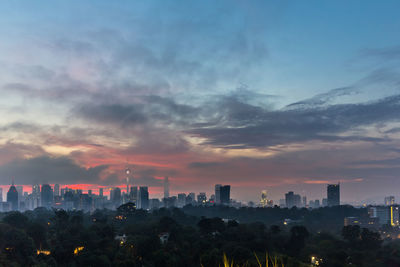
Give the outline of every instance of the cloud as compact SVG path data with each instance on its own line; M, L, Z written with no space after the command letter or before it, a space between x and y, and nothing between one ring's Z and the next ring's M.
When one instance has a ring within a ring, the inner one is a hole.
M65 157L57 157L42 156L26 159L18 159L0 166L0 176L3 184L9 184L10 179L14 176L16 183L21 184L54 183L65 184L88 183L101 183L101 173L109 167L106 165L101 165L91 168L84 168L75 163L72 159Z
M267 110L233 100L221 102L219 114L220 118L214 125L210 124L187 130L188 133L205 139L205 144L223 147L240 148L258 148L284 144L305 142L315 140L330 142L363 140L368 141L384 141L384 138L370 137L364 132L358 129L360 133L356 135L347 133L360 127L367 126L377 123L399 121L398 115L400 111L400 95L395 95L374 101L356 104L339 104L316 107L275 110Z
M197 169L208 168L212 168L220 166L223 163L219 162L193 162L188 165L189 168Z

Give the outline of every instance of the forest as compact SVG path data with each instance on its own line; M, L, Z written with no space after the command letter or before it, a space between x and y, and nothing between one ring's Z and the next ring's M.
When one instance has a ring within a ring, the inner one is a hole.
M151 211L137 210L129 203L121 206L116 210L97 210L92 213L39 208L32 211L0 213L0 266L205 266L339 266L400 266L400 240L382 239L380 234L374 230L351 226L343 227L343 218L350 215L365 216L367 210L344 206L311 210L303 209L257 208L199 207L187 206L182 209L162 209ZM286 225L281 221L289 217L294 222Z

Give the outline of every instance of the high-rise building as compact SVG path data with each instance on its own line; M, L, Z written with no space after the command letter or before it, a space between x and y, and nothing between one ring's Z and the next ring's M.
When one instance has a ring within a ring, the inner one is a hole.
M137 207L140 209L148 209L149 207L149 198L148 187L146 186L141 186L140 188L139 186L138 199L138 203Z
M300 207L301 205L301 196L297 194L293 194L295 193L293 191L289 191L289 192L285 194L285 199L286 207L289 208L296 207Z
M308 197L304 196L302 198L302 205L303 207L307 207L307 198Z
M53 204L53 190L49 184L43 184L41 188L41 206L47 208L51 208Z
M23 186L15 186L18 193L18 200L19 202L23 201Z
M103 197L104 193L104 189L103 188L99 188L99 196L102 197Z
M193 204L194 204L195 200L195 193L193 192L191 192L187 195L186 200L186 205Z
M220 184L216 184L215 187L215 200L214 198L215 204L219 204L217 205L221 204L221 199L220 194L222 185Z
M178 194L178 207L181 208L185 206L186 204L186 194L182 193Z
M0 188L0 202L3 202L3 188Z
M262 190L261 192L261 196L260 203L261 207L266 207L268 203L267 194L267 190Z
M121 205L122 196L121 191L121 189L117 187L116 187L110 190L110 199L114 206L117 207Z
M18 210L18 193L16 187L14 186L14 182L13 182L9 189L7 193L7 201L10 205L11 206L11 210Z
M167 175L165 178L164 176L164 198L169 198L169 179Z
M200 192L198 196L197 195L197 200L198 204L205 204L207 200L206 193L204 192Z
M60 196L60 185L59 184L55 184L54 187L54 196Z
M37 183L36 185L32 185L32 201L31 199L32 208L34 209L41 206L40 195L40 187Z
M130 201L136 204L137 204L138 196L138 188L137 186L133 186L130 188L130 192L129 197Z
M216 184L215 187L215 202L216 204L229 205L230 201L230 185L226 185Z
M395 203L395 197L393 196L387 196L389 197L385 197L384 200L386 206L394 205Z
M130 180L131 170L128 168L127 167L125 171L126 177L126 194L129 194L130 184Z
M231 186L229 185L225 185L221 187L220 194L220 200L221 204L225 205L229 205L230 203L230 192Z
M331 207L340 205L340 184L328 184L327 187L327 205Z
M368 211L369 216L372 218L377 218L379 223L382 225L386 225L397 226L399 225L399 207L395 206L376 206L374 207L370 207Z

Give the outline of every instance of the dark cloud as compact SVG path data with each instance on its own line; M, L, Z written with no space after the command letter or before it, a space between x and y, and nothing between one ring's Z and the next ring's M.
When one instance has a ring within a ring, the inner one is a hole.
M333 89L325 93L319 94L309 99L290 104L285 108L291 109L295 108L296 109L305 108L303 109L310 108L314 108L320 106L324 106L331 103L334 99L345 96L352 95L357 93L356 89L353 87L342 87L344 88L339 88Z
M85 119L92 121L98 122L115 124L123 126L125 124L127 125L142 124L146 122L147 118L143 112L143 106L139 104L137 105L132 105L128 106L115 104L106 105L98 105L96 104L92 105L83 105L77 108L74 112L80 115Z
M16 182L20 184L51 183L69 184L86 183L101 184L101 173L109 167L106 165L101 165L91 168L84 168L75 163L72 159L65 157L58 157L40 156L42 157L37 157L25 159L18 159L0 166L0 176L3 184L9 184L10 179L14 177Z
M261 147L316 140L332 142L337 141L353 141L357 140L372 141L385 141L380 138L371 138L362 132L356 135L343 133L357 129L357 127L368 126L375 123L399 121L400 103L400 95L396 95L368 103L352 104L340 104L317 107L284 110L269 111L235 101L224 102L221 106L220 120L213 125L209 124L205 127L198 127L186 132L206 139L205 143L217 146L224 146L232 148Z

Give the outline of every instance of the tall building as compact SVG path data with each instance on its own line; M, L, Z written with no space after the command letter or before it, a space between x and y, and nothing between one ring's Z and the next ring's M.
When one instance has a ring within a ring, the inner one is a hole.
M395 206L376 206L374 207L370 207L368 211L369 216L372 218L377 218L379 223L382 225L386 225L397 226L399 225L399 207Z
M285 194L285 199L286 207L289 208L296 207L300 207L301 205L301 196L297 194L293 194L295 193L293 191L289 191L289 192Z
M185 206L186 204L186 194L182 193L178 194L178 207L181 208Z
M122 196L121 191L121 189L117 187L116 187L110 190L110 199L114 206L117 207L121 205Z
M307 198L308 197L304 196L302 198L302 205L303 207L307 207Z
M3 188L0 188L0 202L3 202Z
M222 185L220 184L216 184L215 187L215 200L214 198L215 204L219 204L217 205L221 204L221 196L220 198L221 189Z
M395 203L395 197L393 196L387 196L389 197L385 197L384 200L386 206L394 205Z
M260 203L261 207L266 207L268 203L267 194L267 190L262 190L261 192L261 196Z
M206 193L204 192L200 192L197 197L197 200L198 204L205 204L207 200Z
M164 198L169 198L169 179L167 175L165 178L164 176Z
M130 179L131 171L129 168L126 168L125 172L126 176L126 194L129 194L130 183Z
M60 196L60 185L59 184L55 184L54 187L54 196Z
M133 186L130 188L130 192L129 197L130 201L136 204L137 204L138 196L138 190L137 186Z
M231 186L229 185L225 185L220 188L220 204L225 205L229 205L230 203L230 190Z
M104 189L102 188L100 188L99 191L99 196L102 197L103 197L104 193Z
M34 209L41 206L40 195L40 187L37 183L36 185L32 185L32 208Z
M140 209L148 209L149 207L149 198L148 187L146 186L141 186L140 188L139 186L138 199L138 203L137 207Z
M226 185L216 184L215 187L215 203L217 204L228 205L230 202L230 185Z
M51 208L53 204L53 190L49 184L43 184L41 188L41 206L47 208Z
M340 204L340 184L328 184L327 187L327 205L331 207L334 206L339 206Z
M14 186L14 182L13 182L9 189L7 193L7 201L10 205L11 206L11 210L18 210L18 193L16 187Z
M19 202L23 201L23 186L15 186L18 193L18 200Z

